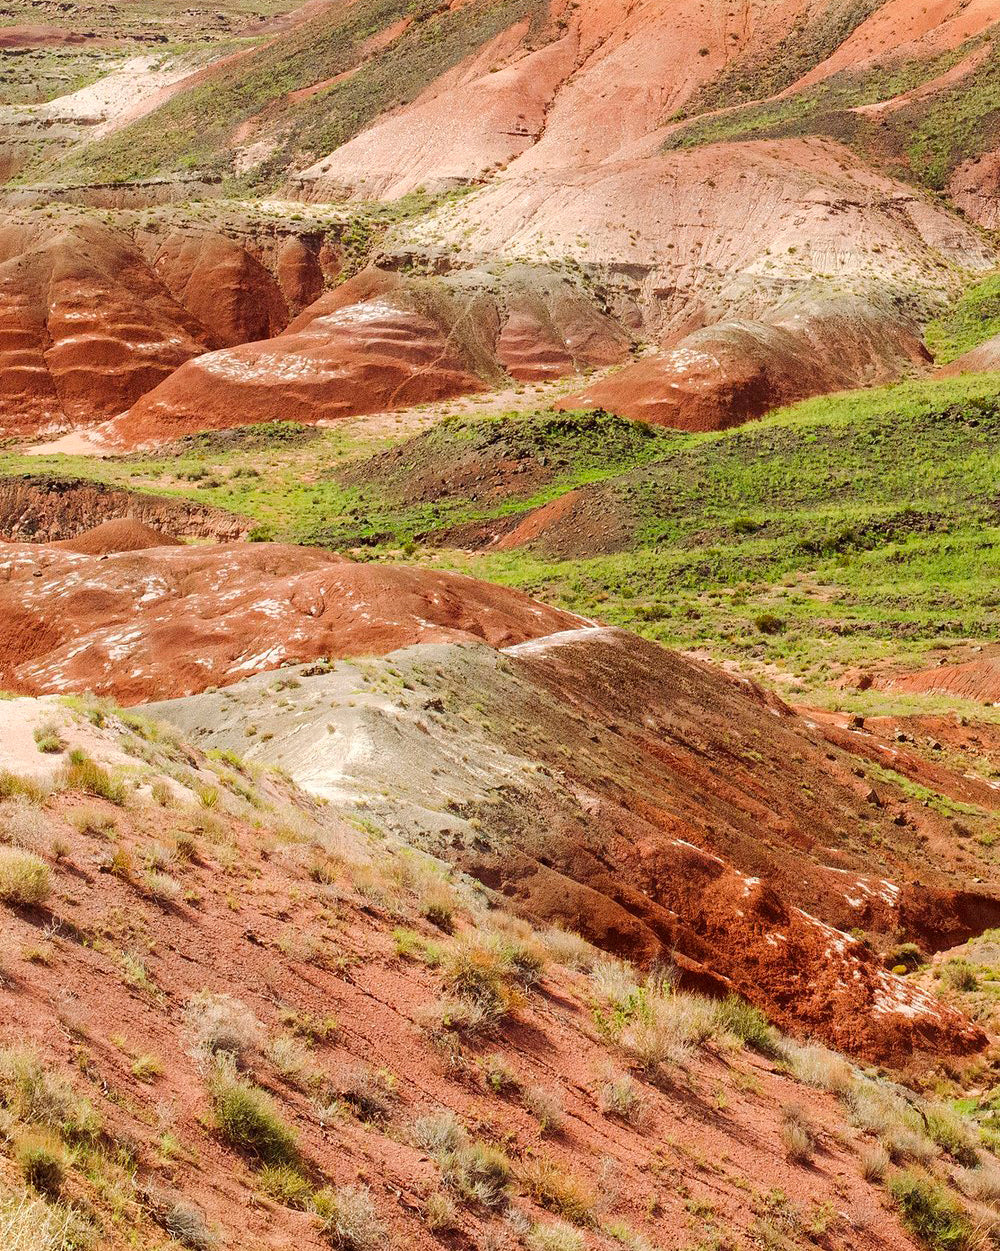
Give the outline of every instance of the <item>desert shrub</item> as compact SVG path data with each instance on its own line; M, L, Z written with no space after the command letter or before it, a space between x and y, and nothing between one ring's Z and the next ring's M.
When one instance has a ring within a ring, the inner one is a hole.
M885 1148L880 1144L875 1144L862 1150L859 1156L862 1174L868 1181L877 1182L882 1181L890 1165L890 1157Z
M50 754L57 754L65 750L65 743L60 734L58 727L52 724L47 724L36 728L33 732L33 738L40 752Z
M790 1071L796 1079L810 1086L839 1094L847 1092L852 1080L852 1070L850 1065L842 1056L820 1044L798 1044L786 1039L783 1044L783 1055Z
M193 1251L215 1251L219 1241L216 1233L207 1225L202 1216L195 1208L176 1200L168 1206L161 1221L164 1230L177 1242Z
M428 1198L424 1213L425 1221L429 1229L436 1232L454 1229L458 1226L458 1210L455 1204L448 1194L441 1190L436 1190Z
M179 882L168 873L153 870L143 874L143 886L145 891L151 898L164 903L176 903L183 897L183 888Z
M431 1156L436 1157L453 1153L463 1146L466 1140L465 1132L460 1122L453 1112L449 1111L424 1115L415 1120L412 1131L414 1142Z
M79 1215L69 1209L48 1203L27 1193L16 1196L0 1193L0 1246L6 1251L65 1251L93 1245L93 1230Z
M559 1133L565 1123L565 1115L561 1101L556 1093L539 1086L525 1087L522 1096L524 1105L537 1119L542 1133Z
M506 1201L513 1173L509 1158L501 1149L475 1142L470 1144L464 1144L441 1158L442 1178L445 1184L464 1201L490 1208L502 1206Z
M889 1179L888 1188L910 1230L936 1251L961 1251L971 1244L972 1228L965 1212L945 1187L921 1170L907 1169Z
M314 1195L313 1208L320 1219L324 1237L339 1251L382 1251L388 1244L388 1232L378 1217L368 1191L364 1188L342 1187L334 1189L325 1189Z
M754 625L759 632L766 635L774 635L782 632L785 628L785 623L782 618L771 612L765 612L754 618Z
M221 1138L231 1146L268 1164L291 1164L298 1158L298 1150L295 1135L282 1119L272 1099L261 1089L239 1077L228 1065L222 1064L213 1072L209 1085L214 1108L216 1126Z
M632 989L627 999L614 1002L607 1011L595 1010L597 1024L607 1036L636 1058L647 1073L656 1074L664 1065L684 1063L694 1047L703 1043L718 1030L718 1004L705 996L677 992L669 984L655 983Z
M145 1082L151 1082L163 1074L164 1068L163 1063L157 1056L149 1054L143 1054L136 1057L132 1065L132 1073L139 1080Z
M65 1173L65 1158L61 1143L50 1133L29 1132L21 1136L15 1144L14 1157L24 1180L37 1191L48 1196L57 1196L61 1190Z
M583 1235L579 1231L563 1223L536 1224L529 1232L526 1242L529 1251L585 1251L586 1245Z
M482 1072L487 1085L495 1094L513 1093L521 1090L522 1084L520 1076L500 1053L493 1052L483 1058L481 1062Z
M46 791L41 785L32 779L15 774L8 770L0 770L0 800L21 798L30 803L43 803L46 797Z
M542 1156L528 1162L521 1170L520 1179L526 1191L539 1206L578 1225L587 1225L591 1223L597 1198L582 1181L547 1157Z
M747 1046L765 1056L774 1057L781 1052L781 1040L763 1012L738 996L729 995L719 1004L717 1010L717 1025L739 1039Z
M0 1052L0 1103L18 1119L32 1124L43 1125L70 1141L83 1141L95 1138L100 1133L100 1120L89 1102L77 1094L67 1079L47 1071L36 1053L26 1049L12 1048Z
M297 1038L289 1034L280 1034L268 1042L266 1049L267 1056L278 1072L291 1083L302 1087L317 1086L322 1079L318 1069L313 1064L308 1048Z
M598 948L576 933L557 927L552 927L539 934L539 940L550 958L564 967L578 971L591 971L602 958L602 954Z
M114 816L92 806L86 806L74 810L69 817L71 824L81 833L85 834L110 836L116 826L116 821Z
M313 1189L308 1179L293 1165L285 1164L271 1164L264 1167L257 1173L257 1183L261 1191L289 1207L303 1209L308 1207L312 1199Z
M795 1162L807 1162L812 1158L816 1145L816 1135L815 1130L806 1112L800 1105L793 1104L783 1109L780 1137L788 1159Z
M107 771L79 749L74 749L70 754L63 773L62 782L67 789L83 792L121 806L125 801L125 789L120 781L113 778Z
M967 1167L973 1167L978 1161L978 1154L975 1148L976 1139L970 1125L956 1112L945 1104L933 1103L925 1106L926 1127L927 1133L934 1142L954 1158L958 1163Z
M952 989L964 992L975 991L978 987L978 979L974 968L968 961L961 959L950 959L941 965L939 971L939 978L944 985Z
M978 1166L958 1170L957 1179L962 1191L969 1197L979 1202L992 1205L1000 1204L1000 1166L993 1160L985 1159Z
M445 983L449 991L460 999L473 1004L482 1011L484 1021L497 1021L521 1002L519 991L526 989L536 981L544 964L544 956L540 949L514 937L497 933L477 934L454 941L445 954L443 965Z
M361 1119L376 1123L386 1122L392 1114L394 1104L398 1098L396 1077L385 1069L375 1070L365 1065L343 1066L332 1078L331 1087L338 1097L350 1106Z
M604 1002L617 1005L626 1003L641 990L633 969L622 961L612 958L603 958L595 962L590 974L591 984L597 998Z
M877 1137L894 1161L909 1160L927 1160L935 1154L934 1146L924 1132L922 1119L916 1110L888 1084L866 1079L855 1079L845 1096L851 1123Z
M245 1063L259 1047L261 1039L261 1027L251 1010L241 1001L229 995L202 991L191 998L185 1008L185 1021L196 1051L209 1055L227 1055L238 1063Z
M601 1083L599 1091L601 1107L604 1115L616 1117L638 1129L642 1128L649 1120L649 1111L640 1086L629 1074L608 1074Z
M51 878L48 865L35 854L18 848L0 845L0 902L21 906L30 906L42 904L51 892Z

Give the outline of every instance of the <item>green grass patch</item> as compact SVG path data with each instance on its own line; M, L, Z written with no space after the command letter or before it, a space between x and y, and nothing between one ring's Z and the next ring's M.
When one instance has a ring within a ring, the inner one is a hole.
M953 306L950 310L928 324L925 330L925 340L937 363L946 364L974 348L992 336L1000 334L1000 274L994 274L970 287Z

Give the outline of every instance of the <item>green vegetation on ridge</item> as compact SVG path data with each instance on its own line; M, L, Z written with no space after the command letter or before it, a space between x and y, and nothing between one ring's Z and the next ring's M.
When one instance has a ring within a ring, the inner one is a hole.
M925 341L938 364L946 364L974 348L986 340L1000 333L1000 274L994 274L966 290L952 308L929 324L925 330Z
M138 489L179 494L249 515L261 523L256 536L353 550L373 559L417 559L523 588L541 598L673 644L784 669L819 687L846 665L900 657L917 659L932 647L961 640L994 639L1000 599L1000 525L996 502L1000 463L1000 376L981 374L815 398L733 430L708 435L649 429L600 414L521 414L446 421L387 452L388 441L364 442L345 430L315 431L284 425L194 437L161 452L102 461L80 458L0 457L0 472L76 474ZM474 529L510 520L575 488L583 493L578 512L530 548L474 551ZM463 477L461 463L468 452L485 473L479 481ZM253 467L247 465L244 442L255 440Z

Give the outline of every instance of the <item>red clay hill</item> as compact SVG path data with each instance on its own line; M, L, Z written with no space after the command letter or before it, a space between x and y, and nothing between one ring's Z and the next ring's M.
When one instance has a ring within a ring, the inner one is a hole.
M481 639L497 647L580 624L580 618L536 603L521 593L457 575L353 562L322 550L269 544L173 545L169 538L156 548L133 525L114 523L112 536L104 528L59 544L0 544L0 686L26 693L96 691L130 702L197 691L286 663L352 654L381 653L425 639Z
M473 0L416 20L400 3L359 19L354 9L320 5L263 43L177 84L163 104L36 172L80 196L83 177L234 175L271 194L294 195L329 214L325 228L309 233L286 200L280 229L233 231L172 209L97 219L22 210L0 237L0 297L6 325L0 358L0 422L14 433L115 419L107 438L128 447L184 430L292 415L306 422L427 402L520 379L551 378L621 363L642 346L655 352L571 399L689 429L731 424L799 395L889 379L925 366L920 326L975 273L996 267L1000 254L977 224L990 225L995 136L987 105L998 14L990 0L858 5L776 3L717 14L674 0L630 8L603 0L531 10ZM940 134L942 151L933 164L913 135Z

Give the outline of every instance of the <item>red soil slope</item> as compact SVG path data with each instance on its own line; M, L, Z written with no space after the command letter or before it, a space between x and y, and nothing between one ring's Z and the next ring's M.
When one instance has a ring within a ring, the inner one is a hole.
M941 368L940 375L951 376L971 372L987 372L1000 370L1000 335L996 335L963 354Z
M91 555L96 555L143 550L156 547L179 546L180 540L151 528L131 517L106 521L74 537L54 542L53 546L66 550Z
M772 322L726 321L688 335L668 351L641 360L560 401L561 408L599 407L629 418L691 430L718 430L742 423L777 406L814 395L897 378L905 365L927 362L929 357L914 329L890 320L883 311L846 302L842 305L788 313Z
M508 1247L506 1209L462 1201L415 1130L418 1119L451 1113L469 1140L501 1148L511 1160L510 1206L521 1221L550 1224L557 1197L529 1184L534 1175L571 1179L591 1251L611 1251L623 1245L604 1230L613 1225L658 1247L701 1237L707 1222L735 1245L750 1245L776 1210L785 1229L821 1226L827 1251L912 1251L914 1243L861 1163L878 1137L852 1125L835 1095L797 1080L780 1064L711 1038L656 1073L630 1077L635 1103L624 1117L604 1100L608 1082L633 1066L627 1053L594 1029L594 951L576 949L577 970L549 958L538 983L490 1033L436 1038L427 1025L443 995L443 972L399 948L393 930L445 950L502 934L546 955L537 940L500 911L472 910L459 888L411 853L389 854L275 776L252 778L182 742L144 737L141 759L122 750L143 733L107 714L102 729L48 700L7 705L16 733L0 740L0 769L25 770L21 738L41 767L53 761L33 748L31 726L56 722L66 745L129 777L128 803L120 806L71 786L30 807L3 801L4 840L17 821L20 845L45 859L53 890L38 908L1 904L0 1059L34 1055L39 1090L58 1092L62 1108L89 1104L91 1144L67 1152L63 1196L92 1219L100 1251L165 1245L172 1218L187 1213L188 1244L258 1251L320 1251L332 1242L299 1194L282 1196L252 1153L242 1153L213 1125L211 1045L237 1047L243 1075L264 1090L298 1142L296 1164L311 1188L354 1187L366 1195L382 1230L370 1248ZM807 1119L817 1147L810 1160L792 1161L783 1142L786 1108ZM421 915L431 899L450 910L458 936L445 935ZM433 1229L433 1203L451 1194L451 1230ZM19 1111L4 1122L17 1143L26 1130ZM227 1034L203 1028L214 1008L218 1022L240 1026ZM499 1089L489 1079L503 1064L516 1083ZM863 1080L834 1058L829 1072L843 1080ZM198 788L219 795L211 813L198 802ZM533 1110L545 1097L551 1115L547 1126ZM3 1190L18 1183L5 1156Z
M266 544L227 544L205 547L177 546L91 557L45 545L0 545L0 686L26 692L95 690L130 701L200 690L292 661L364 653L379 653L422 639L477 638L498 646L579 624L580 618L537 604L523 594L461 576L355 563L325 551Z
M396 653L352 682L350 664L324 674L302 673L276 706L271 676L151 707L205 746L245 752L255 762L279 765L307 788L351 812L359 806L429 852L456 863L534 921L556 921L645 966L670 958L692 986L739 991L789 1029L814 1033L851 1052L899 1062L916 1050L975 1051L983 1035L886 970L883 950L903 937L934 951L1000 920L1000 874L987 862L982 885L970 890L951 824L875 771L886 767L982 812L983 829L998 810L990 784L923 761L868 734L814 723L752 685L625 633L593 627L562 632L494 652L481 646L423 646ZM395 688L383 688L380 673L395 675ZM848 936L857 929L875 938L868 943Z

